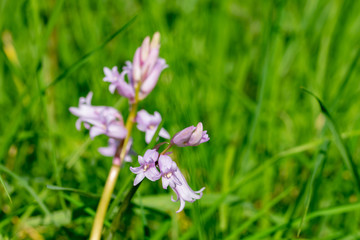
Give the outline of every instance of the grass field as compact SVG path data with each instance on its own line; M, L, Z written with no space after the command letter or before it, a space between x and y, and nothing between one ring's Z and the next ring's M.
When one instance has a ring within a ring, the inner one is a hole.
M270 1L200 0L164 1L72 1L0 0L0 224L0 239L88 239L97 205L113 159L99 155L97 148L106 145L108 139L104 135L91 140L87 130L76 131L76 118L67 110L90 91L94 92L93 104L114 106L126 117L129 113L128 100L109 93L107 83L103 82L103 67L123 66L126 60L131 60L135 51L145 37L157 31L161 33L161 55L169 66L162 74L155 89L139 106L151 112L161 112L165 127L171 135L202 120L211 140L197 147L175 148L172 155L194 190L206 187L202 199L186 205L185 211L176 214L179 204L171 202L172 191L162 189L160 182L143 181L122 218L113 239L287 239L291 238L310 239L360 239L360 183L358 174L360 162L360 62L360 1L344 0ZM126 163L120 174L105 222L105 237L134 179L128 167L139 165L134 157L133 163ZM141 155L145 149L144 134L134 129L134 150ZM304 88L318 97L322 105L311 95Z

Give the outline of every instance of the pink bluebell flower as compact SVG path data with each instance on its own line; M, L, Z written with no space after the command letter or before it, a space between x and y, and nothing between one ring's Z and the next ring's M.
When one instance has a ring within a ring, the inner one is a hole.
M191 146L196 146L202 143L209 141L210 139L207 133L207 131L203 131L203 126L201 122L199 122L196 127L192 126L186 128L179 132L175 134L171 140L171 143L180 147Z
M159 58L160 40L160 34L156 31L150 43L150 37L146 37L140 47L136 51L133 60L133 62L127 61L122 73L118 73L117 67L113 67L111 70L105 66L104 70L105 76L103 80L110 83L109 89L112 93L116 90L121 95L129 99L133 103L135 96L135 90L139 85L139 99L142 100L153 90L163 69L167 68L166 60ZM126 74L129 81L127 83L125 79Z
M101 134L105 134L111 138L118 139L123 139L127 136L127 131L124 125L122 116L115 108L104 106L92 106L91 103L92 95L93 95L91 91L86 98L81 97L79 101L79 107L70 107L70 112L79 118L76 123L77 130L80 130L82 121L84 124L85 128L90 129L90 137L93 138Z
M142 156L138 156L138 161L140 164L140 166L135 168L131 167L130 168L131 171L137 175L134 181L134 186L135 186L141 182L145 177L152 181L157 181L161 176L155 165L156 162L159 156L159 154L155 149L151 149L146 151L143 157Z
M162 178L162 185L164 189L167 189L169 185L177 195L176 201L172 196L171 200L175 202L180 200L180 209L176 212L181 212L185 206L185 201L189 202L193 202L198 199L202 198L204 187L198 191L193 191L188 184L186 180L174 161L168 156L164 155L160 155L158 162L159 162L159 166Z
M122 73L121 71L121 75L118 71L118 69L116 66L111 69L104 67L105 78L104 76L103 80L106 82L110 82L109 88L109 92L114 93L116 89L118 93L123 96L132 100L134 99L135 95L135 91L133 87L131 82L129 83L128 84L125 80L125 76L128 75L128 78L131 79L132 72L131 71L130 72L128 67L124 67ZM127 61L127 64L130 64L130 70L131 68L131 63Z
M137 126L137 127L140 131L145 132L145 142L149 144L153 137L158 127L162 120L160 113L159 114L156 110L153 115L149 114L146 110L140 110L137 114L136 118ZM170 136L168 132L163 128L161 128L159 133L159 137L160 136L166 139L170 139Z

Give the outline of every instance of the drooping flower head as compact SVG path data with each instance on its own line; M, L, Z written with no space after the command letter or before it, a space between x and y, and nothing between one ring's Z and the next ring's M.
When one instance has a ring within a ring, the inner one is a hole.
M204 187L198 191L193 191L188 184L186 180L174 161L168 156L164 155L160 155L158 162L159 162L159 166L162 178L162 185L165 190L169 185L177 195L177 199L175 201L173 197L170 198L175 202L180 200L180 209L176 212L181 212L185 206L185 201L192 202L196 200L201 198L203 194Z
M160 35L157 31L154 35L152 40L150 42L150 37L146 37L140 47L136 51L133 60L133 62L127 61L122 73L118 73L117 67L113 67L111 70L108 68L104 68L105 77L103 81L110 82L109 90L113 93L116 89L119 94L127 98L133 103L135 95L135 90L139 85L139 99L142 100L153 90L163 69L167 67L165 60L159 57L160 41ZM125 79L126 74L129 80L127 83Z
M152 149L146 151L143 157L142 156L138 156L138 161L140 164L140 166L135 168L131 167L130 168L131 171L137 175L134 181L134 186L135 186L142 181L145 177L152 181L157 181L161 176L155 165L156 162L159 156L159 154L156 150Z
M207 133L207 131L203 131L203 126L201 122L199 122L196 127L192 126L186 128L179 132L175 134L171 140L171 143L180 147L191 146L196 146L202 143L209 141L210 139Z
M126 137L127 131L124 125L122 115L114 108L106 106L92 106L91 103L92 95L93 95L91 91L86 98L81 97L79 101L79 107L70 107L70 112L79 118L76 123L77 130L80 130L82 121L84 124L85 128L90 129L90 133L91 139L101 134L105 134L111 138L118 139L123 139Z
M137 127L140 131L145 132L145 142L149 144L153 137L158 127L162 120L160 113L159 114L156 110L153 115L149 114L146 110L140 110L137 114L136 118L137 126ZM170 137L169 133L163 128L161 128L158 135L166 139L169 139Z

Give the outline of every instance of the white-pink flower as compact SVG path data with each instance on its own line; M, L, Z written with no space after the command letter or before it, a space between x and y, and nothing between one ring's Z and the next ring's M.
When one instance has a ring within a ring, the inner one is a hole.
M165 190L169 185L177 195L177 199L175 200L171 196L172 201L176 202L180 200L180 209L176 212L181 212L185 206L185 201L189 202L193 202L198 199L202 197L205 186L198 191L193 191L188 184L186 180L174 161L172 161L171 157L164 155L160 155L158 162L159 162L159 166L162 178L162 185Z
M76 123L77 130L80 130L82 121L85 127L90 130L90 137L93 138L101 134L105 134L111 138L118 139L123 139L127 136L127 131L124 125L122 115L114 108L106 106L91 106L91 100L93 95L90 91L86 98L81 97L79 101L79 107L70 107L70 112L79 118Z
M138 167L130 167L130 169L133 173L137 174L135 179L134 182L134 186L135 186L141 182L145 177L152 181L157 181L161 176L155 165L156 162L159 156L159 154L156 150L152 149L146 151L143 157L142 156L138 156L138 161L141 165Z

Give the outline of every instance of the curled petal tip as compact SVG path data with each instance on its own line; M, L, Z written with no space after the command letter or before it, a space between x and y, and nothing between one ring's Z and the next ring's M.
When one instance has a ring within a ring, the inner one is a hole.
M204 189L205 191L205 187L204 187L199 190L194 192L200 194L200 198L203 194Z
M152 39L151 44L151 48L155 48L159 47L160 43L160 34L159 32L155 32Z
M185 206L185 201L181 199L180 200L180 207L178 211L175 212L180 213L182 210L183 212L183 210Z

